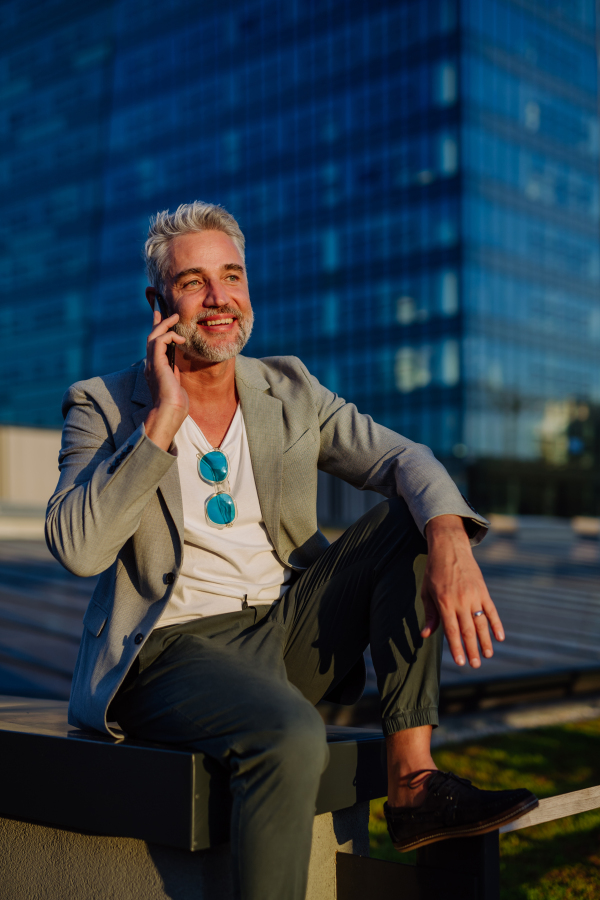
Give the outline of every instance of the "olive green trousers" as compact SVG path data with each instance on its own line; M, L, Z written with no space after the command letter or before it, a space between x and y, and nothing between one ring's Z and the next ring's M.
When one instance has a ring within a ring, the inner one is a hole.
M233 802L231 841L234 889L239 900L305 900L316 794L328 757L324 724L314 706L356 666L369 642L381 699L382 725L386 734L421 725L436 724L442 641L441 630L425 641L419 635L425 619L419 589L428 549L403 500L395 499L380 503L344 533L310 568L300 575L282 599L269 607L259 606L155 630L142 649L138 664L114 700L110 711L127 734L135 738L177 744L202 751L228 768Z

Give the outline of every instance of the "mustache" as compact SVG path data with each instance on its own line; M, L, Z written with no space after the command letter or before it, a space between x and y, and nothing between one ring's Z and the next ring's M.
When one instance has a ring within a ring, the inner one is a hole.
M247 315L237 308L229 305L219 308L214 307L202 309L195 313L187 323L177 322L173 328L174 332L185 338L185 343L182 347L184 354L213 362L222 362L240 353L248 341L252 331L254 320L253 311L249 310ZM215 334L215 342L207 340L207 335L203 333L203 329L198 329L197 324L202 322L207 318L216 316L235 319L238 323L238 331L236 339L232 340L226 335Z

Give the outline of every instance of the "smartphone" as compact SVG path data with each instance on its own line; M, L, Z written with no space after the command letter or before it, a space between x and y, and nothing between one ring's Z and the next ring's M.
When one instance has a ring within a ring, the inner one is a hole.
M164 299L160 294L155 294L155 300L154 311L159 311L163 320L168 317L168 313ZM167 359L172 370L174 371L175 361L175 354L176 344L173 342L167 345ZM168 330L172 331L173 327Z

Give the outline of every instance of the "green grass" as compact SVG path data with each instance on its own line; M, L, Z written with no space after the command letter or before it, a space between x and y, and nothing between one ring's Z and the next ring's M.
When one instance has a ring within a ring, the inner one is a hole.
M440 768L470 779L479 787L490 789L525 787L535 792L539 798L565 793L600 784L600 719L591 721L496 736L478 742L451 746L433 753L436 763ZM600 809L514 832L501 836L501 900L598 900L600 896ZM382 799L371 803L370 840L372 857L414 864L416 854L399 854L394 851L386 831Z

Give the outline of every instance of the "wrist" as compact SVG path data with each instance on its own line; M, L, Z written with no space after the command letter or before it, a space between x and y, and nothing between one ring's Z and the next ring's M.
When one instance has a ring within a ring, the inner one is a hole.
M455 515L447 514L434 517L427 524L425 530L425 536L428 542L434 542L440 539L446 540L451 538L463 540L469 543L469 539L465 529L462 517Z
M187 414L187 410L169 406L159 405L151 409L144 423L145 432L147 437L154 443L162 449L168 452L177 433Z

